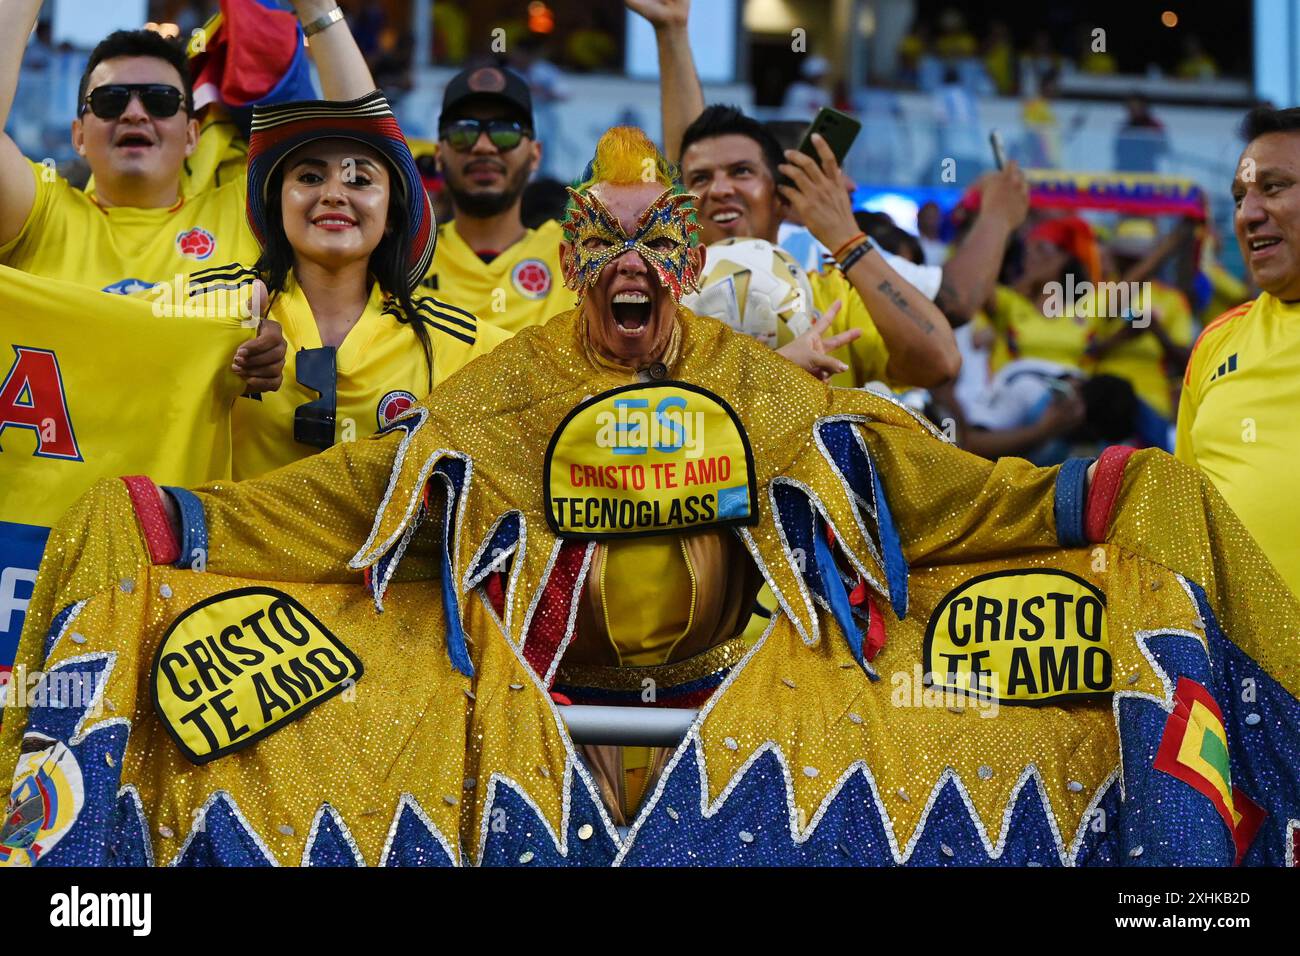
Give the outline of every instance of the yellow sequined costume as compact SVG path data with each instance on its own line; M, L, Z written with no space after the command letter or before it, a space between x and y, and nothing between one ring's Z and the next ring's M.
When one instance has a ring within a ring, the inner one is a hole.
M31 714L6 711L0 773L16 772L10 812L31 804L36 778L57 783L58 813L0 834L7 862L294 864L977 863L1282 862L1294 844L1300 716L1300 608L1214 490L1199 474L1159 451L1105 455L1087 493L1081 463L1043 470L1011 458L991 463L954 449L901 406L870 393L824 386L758 344L681 309L681 351L667 375L727 399L751 441L760 504L757 524L672 538L716 554L690 564L710 603L662 609L674 646L658 676L669 686L681 661L714 654L701 713L623 834L614 826L592 772L578 759L549 693L619 667L618 621L594 624L602 594L590 577L618 564L617 550L555 536L542 513L542 462L555 427L581 400L629 382L586 358L575 311L524 332L456 374L385 434L336 448L253 481L200 488L201 516L189 515L180 568L156 563L125 484L100 482L52 532L18 655L37 687L74 672L90 692L80 708L53 708L28 694ZM257 588L289 596L355 655L364 673L254 742L204 763L189 761L158 714L157 649L197 606ZM995 695L953 694L922 676L922 661L983 640ZM764 637L749 650L732 643L761 574L781 604ZM1015 668L1032 658L1039 682L1030 689ZM861 662L847 634L859 625L868 647Z

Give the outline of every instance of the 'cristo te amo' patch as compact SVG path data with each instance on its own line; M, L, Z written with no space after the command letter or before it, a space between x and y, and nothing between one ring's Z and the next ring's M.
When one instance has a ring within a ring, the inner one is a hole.
M552 530L562 537L595 539L679 532L713 526L754 523L758 515L752 451L740 420L725 400L699 387L677 381L619 387L584 401L566 416L552 437L547 452L543 479L547 520Z
M924 646L924 665L927 684L961 692L968 696L1010 704L1041 704L1068 698L1109 693L1112 688L1113 665L1108 640L1105 595L1079 576L1059 570L1025 570L995 572L972 578L945 596L929 619Z
M299 602L287 593L266 587L249 587L219 593L189 608L170 625L155 654L151 683L156 711L185 757L201 765L247 746L287 724L355 682L362 675L362 663Z

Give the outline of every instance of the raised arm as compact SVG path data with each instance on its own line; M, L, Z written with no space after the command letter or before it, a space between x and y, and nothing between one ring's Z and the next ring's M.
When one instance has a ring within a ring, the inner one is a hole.
M878 253L870 252L853 263L845 275L864 303L889 352L888 374L893 381L917 387L933 387L956 377L960 366L960 354L949 323L937 306L894 271ZM860 233L834 154L823 138L815 135L813 141L821 159L820 165L803 153L788 149L778 170L790 177L794 184L777 187L810 231L826 248L837 251Z
M309 38L307 42L309 53L318 71L324 99L342 101L356 99L376 89L376 85L365 60L345 20L339 20ZM291 0L295 12L305 27L339 7L336 0Z
M665 155L674 162L680 161L680 147L684 132L691 122L703 112L705 106L703 93L690 48L687 29L689 0L625 0L626 6L649 21L655 29L658 58L662 124L662 144Z
M1002 170L988 175L981 185L981 206L975 222L943 266L943 279L934 301L955 328L968 321L991 296L1004 256L1008 240L1025 219L1029 208L1028 186L1022 173L1013 160Z
M6 26L0 33L0 184L0 244L7 243L18 235L31 212L35 196L35 183L28 163L14 141L3 130L7 124L15 96L25 47L37 19L42 0L0 0L0 22Z

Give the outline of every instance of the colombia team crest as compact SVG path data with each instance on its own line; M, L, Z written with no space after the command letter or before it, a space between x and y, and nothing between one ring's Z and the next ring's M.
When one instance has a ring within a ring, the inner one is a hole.
M176 237L176 246L181 255L200 261L206 260L211 257L215 250L216 242L215 236L207 230L197 226L180 233Z
M551 271L541 259L532 258L523 260L516 264L512 271L511 277L512 283L517 291L526 298L534 300L544 298L550 291L552 282Z
M394 390L385 394L380 400L377 406L377 428L381 430L410 409L417 403L417 398L410 392L403 390Z

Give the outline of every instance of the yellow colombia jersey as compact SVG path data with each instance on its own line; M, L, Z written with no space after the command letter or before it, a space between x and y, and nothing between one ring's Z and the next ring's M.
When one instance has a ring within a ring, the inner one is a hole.
M129 294L224 262L256 260L260 250L247 226L245 210L246 180L238 176L220 187L196 191L169 208L99 207L92 193L78 190L40 164L31 163L36 189L32 211L17 237L0 247L0 263L36 275L70 281L106 291Z
M862 328L862 335L856 340L830 354L849 365L849 371L831 377L830 384L843 387L860 387L872 381L885 381L889 355L887 348L861 297L840 270L831 268L825 271L809 273L808 277L813 291L813 304L818 313L823 313L838 299L844 303L828 330L828 334L837 334L852 328Z
M1089 331L1088 320L1082 316L1068 315L1056 317L1046 317L1034 303L1009 287L996 286L993 308L986 313L990 325L995 329L996 336L990 358L990 373L994 374L1010 361L1017 358L1035 358L1077 367L1082 363Z
M1266 293L1257 299L1228 312L1206 327L1196 344L1185 378L1178 412L1176 456L1200 468L1216 486L1293 591L1300 597L1300 474L1296 450L1300 445L1300 310L1300 303L1286 304Z
M363 313L339 347L335 358L337 398L334 441L358 440L369 436L429 393L429 374L423 350L411 326L399 321L376 284ZM295 409L318 398L318 393L297 381L297 351L322 347L318 328L305 296L290 275L286 288L273 302L269 316L281 323L288 347L281 388L258 399L238 398L233 415L233 477L237 480L255 477L321 450L294 440ZM470 314L429 297L415 297L416 308L427 318L433 354L432 380L435 385L508 337L497 329L478 322ZM195 274L189 294L204 297L203 306L220 309L230 288L248 286L257 276L252 270L236 265Z
M512 335L527 327L541 324L554 315L574 307L577 296L563 285L559 254L562 231L559 222L548 221L536 229L527 231L524 237L486 264L459 234L453 221L440 227L434 258L420 291L436 294L438 298L468 311Z
M1148 331L1113 348L1098 360L1092 369L1093 373L1114 375L1129 381L1138 395L1164 418L1172 418L1174 407L1171 385L1176 382L1180 370L1174 368L1172 379L1164 363L1164 351L1154 333ZM1154 282L1150 284L1152 312L1173 343L1186 347L1190 346L1196 336L1190 304L1180 291L1163 283ZM1127 325L1124 317L1094 318L1094 335L1102 339L1113 335ZM1133 303L1133 312L1141 311L1143 303Z

